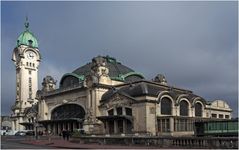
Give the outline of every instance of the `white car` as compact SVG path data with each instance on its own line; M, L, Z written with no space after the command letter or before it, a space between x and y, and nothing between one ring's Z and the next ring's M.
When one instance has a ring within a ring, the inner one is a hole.
M7 135L14 135L19 131L13 130L1 130L1 135L4 135L2 136Z
M8 130L8 132L6 132L6 135L14 135L19 131L15 130Z
M6 130L0 130L1 131L1 135L6 135Z

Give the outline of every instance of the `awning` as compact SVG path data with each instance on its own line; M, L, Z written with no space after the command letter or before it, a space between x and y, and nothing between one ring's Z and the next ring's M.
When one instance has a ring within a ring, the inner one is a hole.
M125 119L131 121L133 120L133 117L132 116L124 115L113 115L109 116L100 116L96 118L102 121L113 120Z
M37 122L44 124L45 123L53 123L66 122L79 122L80 123L84 121L84 119L74 118L67 118L69 119L65 119L53 120L42 120Z

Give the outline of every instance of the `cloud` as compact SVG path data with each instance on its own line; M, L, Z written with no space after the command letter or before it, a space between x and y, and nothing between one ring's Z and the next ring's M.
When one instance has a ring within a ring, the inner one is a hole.
M191 90L197 94L209 100L218 99L225 99L234 110L238 109L238 87L238 50L238 7L237 2L161 2L2 2L2 57L2 71L7 71L11 74L15 74L12 62L10 60L12 49L15 44L17 36L23 29L23 23L26 13L29 14L30 28L38 38L42 60L39 71L39 85L42 81L42 78L47 75L51 75L59 80L64 73L70 72L92 60L92 57L99 55L110 55L114 57L125 65L130 67L136 71L143 73L148 79L152 79L156 74L161 73L165 75L169 84L175 86ZM5 85L6 83L1 84L13 90L14 86ZM234 111L234 117L238 112ZM5 74L2 78L6 78ZM27 10L27 12L21 10Z
M47 61L40 63L39 74L39 80L37 81L39 81L38 85L39 83L39 88L40 90L42 86L41 85L42 82L44 77L48 76L48 75L52 76L56 81L57 79L57 87L58 87L60 80L63 75L69 71L69 70L63 67L61 67L57 65L55 65ZM72 72L71 70L70 72Z

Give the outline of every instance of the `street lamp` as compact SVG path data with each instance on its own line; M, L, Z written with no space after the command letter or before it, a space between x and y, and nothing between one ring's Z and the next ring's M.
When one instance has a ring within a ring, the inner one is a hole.
M37 128L39 125L38 124L38 120L36 115L35 124L34 122L35 134L35 138L37 141L38 137L38 133Z

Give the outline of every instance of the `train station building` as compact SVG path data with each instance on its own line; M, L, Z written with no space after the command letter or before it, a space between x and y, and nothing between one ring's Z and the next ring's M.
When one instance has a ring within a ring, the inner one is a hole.
M194 122L213 119L231 119L231 114L232 110L226 102L222 100L209 101L198 95L195 95L192 91L172 86L168 84L165 76L161 74L155 75L155 78L151 80L146 79L144 75L124 65L115 58L108 56L97 56L85 64L68 73L63 74L58 87L56 87L56 79L50 75L45 77L42 82L42 89L36 89L38 80L38 66L41 60L40 50L38 49L37 38L28 29L29 24L25 24L26 29L18 38L17 45L13 53L13 60L16 67L16 75L17 79L16 86L16 102L12 109L13 128L17 130L24 129L33 129L35 123L42 125L47 130L52 132L56 135L60 133L63 129L67 129L71 131L78 129L82 129L89 134L140 134L180 136L185 135L192 135L194 130Z

